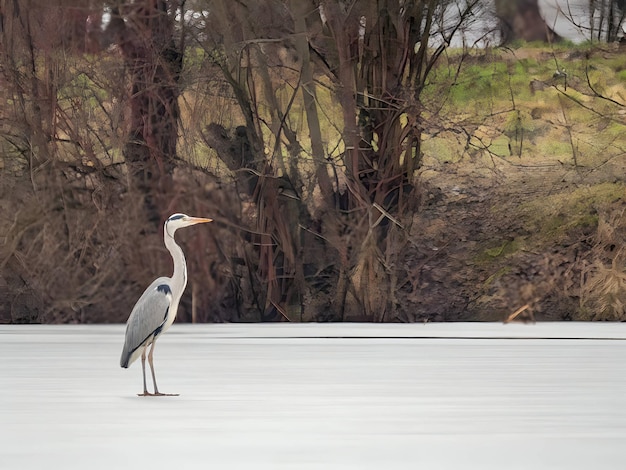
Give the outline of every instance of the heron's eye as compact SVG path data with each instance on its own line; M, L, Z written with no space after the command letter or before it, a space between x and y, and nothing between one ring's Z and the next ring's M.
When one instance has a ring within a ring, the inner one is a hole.
M174 214L176 215L172 215L168 220L170 221L177 220L181 219L185 217L183 214Z

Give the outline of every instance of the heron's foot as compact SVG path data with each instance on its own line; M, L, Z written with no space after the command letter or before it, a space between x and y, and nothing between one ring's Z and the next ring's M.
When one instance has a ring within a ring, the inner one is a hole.
M137 394L137 396L153 396L155 395L146 391L142 392L144 393Z
M179 396L179 394L175 394L165 393L158 392L152 393L146 391L144 392L136 395L141 396Z

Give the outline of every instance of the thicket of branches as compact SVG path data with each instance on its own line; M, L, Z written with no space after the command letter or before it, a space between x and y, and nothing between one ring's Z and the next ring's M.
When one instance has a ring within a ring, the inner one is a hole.
M125 320L138 294L151 279L172 269L161 240L161 222L174 211L212 217L218 222L210 229L180 233L188 253L191 295L184 298L181 317L195 321L344 320L393 321L413 319L397 295L412 288L407 278L413 219L421 195L417 173L422 157L422 136L425 131L423 94L430 74L452 40L481 15L481 1L450 2L438 0L345 2L340 0L144 1L60 1L21 0L2 2L0 68L1 236L5 242L0 252L2 320L84 322Z

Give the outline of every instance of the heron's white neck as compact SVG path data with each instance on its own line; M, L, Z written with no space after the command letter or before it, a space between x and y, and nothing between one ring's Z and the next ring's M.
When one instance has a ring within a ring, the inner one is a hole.
M174 266L174 270L171 279L172 286L171 286L174 297L172 303L172 312L171 318L174 319L180 299L187 283L187 271L185 258L182 249L174 240L174 233L169 233L166 226L164 229L164 242L172 257Z

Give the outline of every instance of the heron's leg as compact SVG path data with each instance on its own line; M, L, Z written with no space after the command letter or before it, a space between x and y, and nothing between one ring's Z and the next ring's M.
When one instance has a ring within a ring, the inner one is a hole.
M155 346L156 341L152 341L152 346L148 355L148 359L151 371L153 381L154 389L154 393L155 395L159 395L155 374L153 363L153 354Z
M143 383L144 390L142 394L137 394L140 396L147 396L151 395L147 390L146 377L145 368L146 352L147 346L145 346L142 353L141 360L142 365Z
M153 341L152 346L148 355L148 360L151 370L153 380L154 388L154 395L159 396L178 396L178 394L168 394L160 393L158 390L153 363L153 354L155 346L156 341Z

